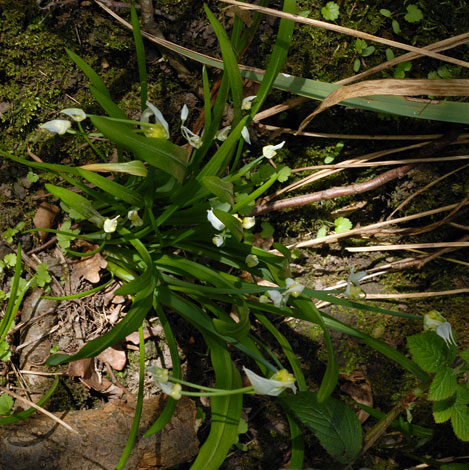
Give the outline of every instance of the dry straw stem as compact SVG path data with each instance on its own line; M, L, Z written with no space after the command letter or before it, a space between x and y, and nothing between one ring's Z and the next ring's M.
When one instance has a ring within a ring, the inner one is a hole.
M443 79L439 80L427 79L381 79L367 81L341 87L329 94L316 109L316 110L304 119L300 125L298 131L302 131L316 115L328 108L338 103L347 99L362 97L369 97L369 101L373 101L372 95L409 96L419 96L423 95L440 96L469 96L469 80L463 79Z
M387 251L417 249L450 248L469 248L469 242L437 242L435 243L424 243L406 244L384 245L375 246L359 247L347 247L345 251L354 252L364 252Z
M432 215L443 212L450 211L459 205L459 203L457 203L419 213L395 219L371 224L367 226L354 229L341 233L304 241L289 245L287 248L303 248L310 247L327 243L336 242L340 239L346 238L355 235L364 234L377 228L405 222ZM469 205L469 201L466 200L464 205Z
M402 62L412 60L421 56L423 54L411 52L390 60L361 73L335 82L336 85L344 85L355 82L381 71L392 67ZM309 101L309 98L303 97L294 97L281 104L276 105L257 114L253 119L254 122L258 122L266 118L277 114ZM437 42L424 47L423 49L431 50L435 51L444 50L462 45L469 42L469 33L465 33L460 35ZM308 135L308 133L298 133L301 135ZM316 135L311 136L316 137Z
M444 291L440 291L417 293L409 293L387 294L367 294L366 297L367 300L390 300L409 299L426 298L431 297L462 294L469 293L469 288L462 288L458 289Z
M34 408L58 423L58 424L62 426L73 433L77 434L79 433L62 420L46 410L35 403L3 387L0 387L0 391L9 395L17 400L21 401L29 406Z
M337 164L325 165L316 165L295 169L294 172L306 171L309 170L350 168L352 165L354 168L365 167L377 167L391 165L401 165L421 163L431 163L466 160L469 159L469 155L460 155L456 156L451 156L428 158L423 158L381 161L377 162L353 162L353 160L347 160Z
M274 16L317 27L352 36L379 43L427 56L467 68L469 68L469 63L434 52L430 50L416 47L395 41L386 39L356 30L317 20L307 18L294 14L287 13L273 9L245 3L233 0L221 0L222 2L237 6L242 9L252 10Z
M404 200L387 218L389 220L412 200L417 196L448 177L468 167L469 163L460 167L445 174L421 188Z

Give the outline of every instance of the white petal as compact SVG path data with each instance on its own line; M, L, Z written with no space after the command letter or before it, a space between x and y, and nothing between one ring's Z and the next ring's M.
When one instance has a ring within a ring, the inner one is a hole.
M184 122L186 121L189 113L189 110L186 104L183 105L181 112L181 121Z
M246 265L250 268L252 268L258 265L259 263L258 257L257 256L252 254L248 254L245 259Z
M225 141L228 136L228 135L231 130L231 126L227 126L215 133L215 138L219 140L220 141Z
M170 135L169 130L169 126L167 122L158 108L147 101L146 104L148 107L142 114L141 121L145 122L149 122L149 117L153 114L156 124L160 124L164 129L167 135L162 138L169 138Z
M161 368L156 366L151 366L146 370L151 373L154 379L160 382L164 382L164 383L168 382L169 374L169 373L168 369Z
M363 278L366 276L366 272L361 271L356 273L355 273L353 267L352 269L349 278L350 282L352 283L356 286L358 286L362 278Z
M286 286L289 288L284 292L290 294L295 297L296 297L300 296L304 289L304 286L302 285L298 282L290 278L286 278Z
M212 238L212 243L217 247L221 247L224 243L224 238L222 235L218 234Z
M241 109L243 110L247 110L251 109L252 102L257 96L258 95L255 95L246 97L242 100Z
M207 218L212 225L215 229L220 231L225 229L225 225L216 217L213 211L213 209L209 209L211 210L207 210Z
M138 211L136 210L132 210L128 212L128 218L133 226L138 227L143 225L143 221L138 214Z
M60 111L60 113L65 114L72 118L75 121L79 122L85 119L86 119L86 113L82 110L78 108L68 108Z
M285 300L282 294L277 290L268 290L267 293L272 300L275 306L281 308L285 305Z
M182 395L181 390L182 392L182 388L180 384L176 383L172 386L169 396L176 400L178 400L180 399Z
M248 130L246 126L244 126L241 132L241 134L244 140L249 144L251 144L250 135Z
M447 344L449 346L453 345L456 346L456 343L453 335L451 326L449 322L445 320L445 322L440 324L436 329L436 331L437 335L441 337Z
M244 217L242 220L242 225L244 229L251 229L255 224L255 217Z
M111 219L107 219L104 221L103 228L104 232L108 233L112 233L116 230L117 226L117 221L119 217L119 216L114 217L116 218Z
M285 382L278 380L268 379L260 376L243 366L243 370L251 383L254 389L255 393L264 395L277 396L281 394L286 388L289 388L296 392L296 388L294 384L289 381Z
M191 131L191 130L184 126L181 126L181 130L184 136L188 141L190 145L197 149L201 147L202 143L203 143L201 137Z
M276 150L281 148L284 146L285 142L286 141L281 142L281 143L274 146L275 145L268 145L263 147L263 156L269 159L273 158L277 153Z
M39 128L48 130L50 132L62 135L63 134L64 134L70 129L71 125L70 121L66 120L53 120L45 123L40 126L39 127Z

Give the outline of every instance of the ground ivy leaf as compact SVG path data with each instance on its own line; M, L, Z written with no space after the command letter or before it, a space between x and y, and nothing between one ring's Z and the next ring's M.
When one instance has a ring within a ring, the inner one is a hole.
M287 180L291 174L291 168L290 168L286 166L282 167L278 173L278 181L283 183L283 182L287 181Z
M436 423L442 423L450 419L452 415L453 409L454 404L456 400L456 393L454 395L447 399L434 402L432 410L434 419Z
M433 401L443 400L452 396L456 392L457 386L457 381L452 369L445 366L438 370L434 378L430 387L428 398Z
M348 218L342 217L340 217L334 220L335 228L335 232L338 233L342 233L351 230L353 226L351 222Z
M433 332L429 331L429 332L414 335L407 338L408 346L414 360L424 371L433 373L438 371L440 368L446 361L446 347L444 341Z
M321 13L324 18L329 21L333 21L337 19L339 15L339 5L332 1L330 1L321 9Z
M327 228L324 224L318 231L316 237L317 238L321 238L326 236L327 234Z
M51 282L51 278L48 272L48 267L47 263L42 263L37 266L36 271L36 281L39 287L44 287L47 283Z
M411 4L407 6L407 13L404 17L405 20L410 23L415 23L421 21L423 18L423 14L421 10L415 4Z
M6 394L2 394L1 396L0 394L0 416L2 416L9 415L13 406L14 401L12 397Z
M451 421L454 431L457 437L463 441L468 442L469 440L469 408L464 405L454 405L453 410Z

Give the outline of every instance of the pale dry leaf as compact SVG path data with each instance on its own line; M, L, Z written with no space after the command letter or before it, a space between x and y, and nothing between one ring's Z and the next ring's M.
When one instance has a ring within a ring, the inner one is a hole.
M314 112L304 119L300 125L298 131L301 132L317 114L334 105L344 100L360 97L384 95L399 96L405 97L406 96L469 96L469 80L462 79L381 79L379 80L369 80L338 88L326 97Z
M120 371L125 367L126 363L126 354L120 345L115 345L108 348L101 352L97 357L100 360L107 363L114 369Z
M69 363L67 372L70 377L89 378L94 372L94 358L86 358L75 361Z
M352 399L361 404L371 407L373 406L373 399L371 385L367 377L361 371L356 371L350 374L344 374L340 376L348 381L341 386L341 390L345 393L349 395ZM357 413L357 417L362 424L368 419L369 415L366 411L360 409Z
M72 269L71 278L72 289L78 286L81 278L85 279L92 283L96 283L100 281L99 271L107 266L106 260L102 257L100 253L96 253L96 254L81 261L75 264Z
M58 206L45 202L41 202L37 209L33 219L34 226L37 228L51 228L56 217L59 214L60 210ZM40 231L39 230L38 234L41 241L43 241L48 237L48 232Z
M162 336L163 332L163 329L161 325L155 325L157 326L148 327L144 327L143 331L145 340L151 337L153 337ZM133 332L125 338L127 342L129 342L135 345L139 345L139 333L137 332Z

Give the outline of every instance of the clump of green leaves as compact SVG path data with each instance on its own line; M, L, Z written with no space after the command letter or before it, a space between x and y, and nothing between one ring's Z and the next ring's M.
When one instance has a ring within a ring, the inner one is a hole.
M409 4L407 7L407 12L404 17L405 21L409 23L417 23L421 21L424 17L422 12L417 5L413 4ZM390 10L386 9L380 9L380 14L383 16L392 20L392 28L395 34L401 34L401 28L399 23L392 14Z
M365 40L361 39L356 39L354 43L355 50L360 56L364 58L369 56L373 54L376 50L374 46L368 46ZM353 69L356 73L360 70L361 62L360 58L357 58L354 60Z

